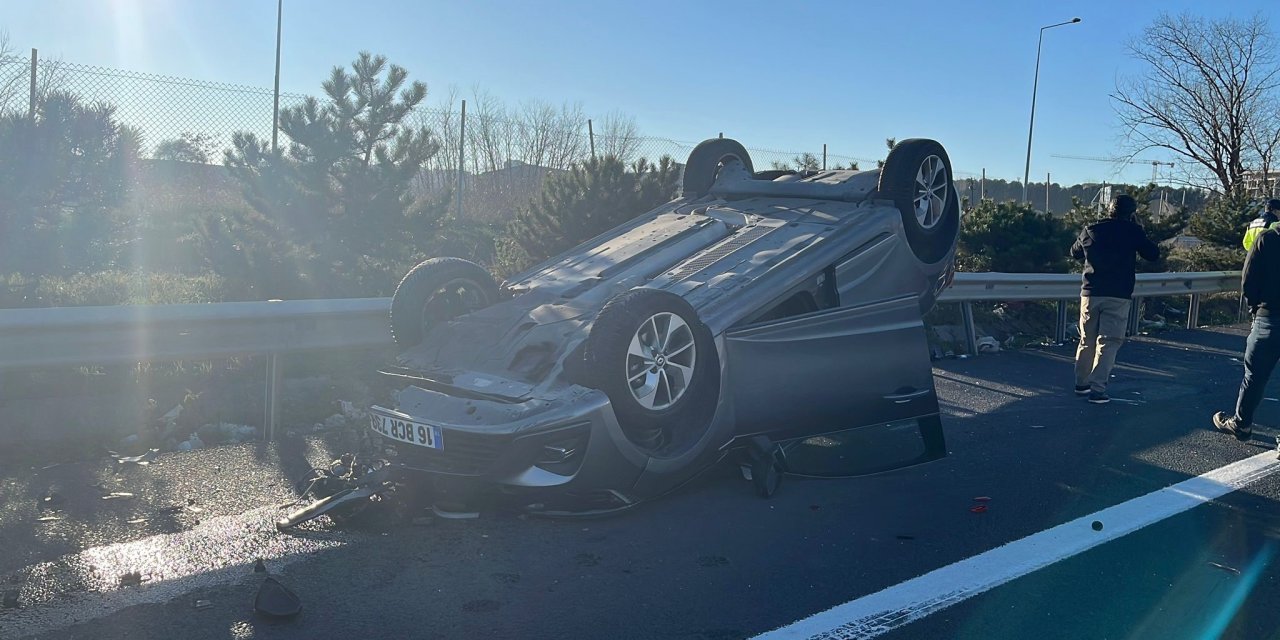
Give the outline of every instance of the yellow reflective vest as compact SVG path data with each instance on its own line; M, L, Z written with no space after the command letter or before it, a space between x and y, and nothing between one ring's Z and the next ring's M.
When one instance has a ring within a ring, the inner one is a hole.
M1251 221L1247 228L1243 238L1243 246L1246 251L1250 250L1256 239L1259 235L1269 229L1280 227L1280 222L1276 216L1269 212L1265 212Z

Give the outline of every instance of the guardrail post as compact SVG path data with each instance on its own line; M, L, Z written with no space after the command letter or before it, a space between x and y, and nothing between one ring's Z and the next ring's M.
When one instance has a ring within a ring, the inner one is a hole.
M972 304L968 301L961 302L961 308L965 334L967 352L971 355L977 355L977 345L976 328L973 315Z
M1139 329L1139 322L1142 315L1141 312L1142 298L1136 297L1132 299L1128 323L1128 335L1133 336L1138 335Z
M1186 324L1186 329L1196 329L1198 326L1198 320L1200 304L1200 294L1195 293L1190 295L1190 299Z
M269 442L274 439L274 433L278 419L278 413L277 396L281 380L280 355L274 351L268 354L265 389L264 416L263 432L265 441Z
M1066 342L1067 318L1067 300L1059 300L1057 303L1057 315L1055 329L1055 342L1060 344Z

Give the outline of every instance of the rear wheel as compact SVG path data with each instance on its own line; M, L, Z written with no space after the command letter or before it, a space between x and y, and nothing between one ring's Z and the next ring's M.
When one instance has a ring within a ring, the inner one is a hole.
M890 151L880 175L879 190L882 195L892 199L899 210L908 242L913 252L923 263L934 263L942 259L953 249L959 230L959 205L953 185L953 173L947 153L938 142L926 139L909 139L899 143Z
M683 196L695 198L705 195L714 184L719 171L724 164L735 160L741 163L749 176L753 171L753 166L749 154L743 146L735 140L723 138L714 138L699 143L690 154L685 165L682 192Z
M393 295L390 316L391 330L396 343L403 348L419 344L431 327L496 303L499 296L498 285L492 276L477 264L458 258L443 257L426 260L410 270L398 285Z
M710 331L697 317L696 311L680 296L653 289L636 289L616 296L605 305L591 329L584 353L586 373L595 386L606 393L621 427L630 442L648 455L670 456L685 453L703 438L715 410L719 392L719 363Z

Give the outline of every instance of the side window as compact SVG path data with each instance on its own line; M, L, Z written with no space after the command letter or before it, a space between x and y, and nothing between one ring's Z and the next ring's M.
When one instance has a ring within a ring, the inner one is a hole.
M833 268L829 268L812 280L802 289L785 298L782 302L749 319L744 325L765 323L805 314L837 306L839 302L833 272Z

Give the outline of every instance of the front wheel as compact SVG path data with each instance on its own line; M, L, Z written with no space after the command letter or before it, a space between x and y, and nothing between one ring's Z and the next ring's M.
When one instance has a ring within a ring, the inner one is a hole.
M479 265L460 258L444 257L426 260L410 270L398 285L393 295L390 316L391 329L395 342L403 348L418 344L432 327L457 317L484 308L498 301L499 293L498 285L492 276Z
M698 318L695 310L681 297L668 292L642 288L619 294L604 305L591 330L583 353L587 377L609 397L613 410L628 440L642 451L650 455L671 456L682 454L702 440L716 409L720 383L719 361L710 331Z

